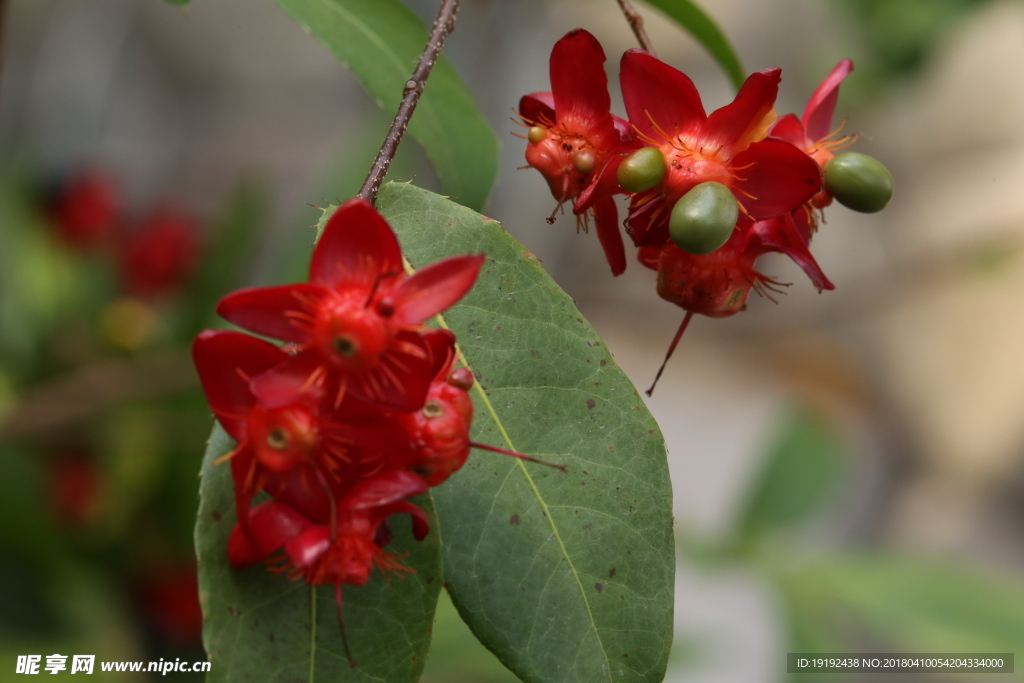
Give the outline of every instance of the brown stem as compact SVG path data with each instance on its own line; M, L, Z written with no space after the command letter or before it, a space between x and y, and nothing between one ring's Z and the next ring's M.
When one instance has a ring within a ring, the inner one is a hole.
M629 0L617 0L636 37L642 48L653 56L656 56L653 46L643 27L643 18L637 11Z
M448 34L454 31L456 14L459 0L442 0L439 10L426 46L412 75L405 85L403 98L391 127L366 179L357 196L374 201L381 186L419 100L431 70L439 57L443 44Z

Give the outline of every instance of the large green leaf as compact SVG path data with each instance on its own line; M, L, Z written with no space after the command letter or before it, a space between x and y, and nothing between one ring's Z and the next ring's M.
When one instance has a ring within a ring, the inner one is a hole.
M662 681L671 644L675 560L671 511L672 505L665 447L659 429L630 382L614 363L606 347L569 298L544 271L536 257L507 234L498 223L412 185L392 183L382 188L377 207L397 232L409 261L417 267L457 253L485 253L488 257L474 290L444 314L477 378L474 439L568 465L567 473L489 453L475 453L466 466L433 493L441 528L446 584L457 608L476 636L525 682Z
M322 42L353 71L381 107L390 114L396 111L404 89L427 40L427 34L417 16L396 0L276 0L290 16ZM422 144L440 179L443 191L461 204L478 210L482 208L496 177L498 162L498 141L454 68L443 56L435 66L408 129L410 134Z
M311 607L312 589L303 582L292 582L257 565L237 572L226 559L226 540L235 521L232 484L228 464L214 466L212 462L230 451L234 444L218 426L214 429L203 463L195 544L199 561L200 598L204 619L204 644L212 664L208 680L221 682L254 681L282 683L326 681L353 683L418 682L426 660L435 605L443 581L436 522L428 496L413 499L432 516L431 535L421 543L413 541L407 515L391 518L394 539L387 548L417 573L389 581L376 573L365 587L344 586L344 616L356 667L348 667L337 622L332 586L317 588L315 608Z
M745 74L739 58L726 36L714 21L696 4L690 0L645 0L651 5L659 9L677 22L699 42L717 62L726 73L733 85L738 89L745 79Z

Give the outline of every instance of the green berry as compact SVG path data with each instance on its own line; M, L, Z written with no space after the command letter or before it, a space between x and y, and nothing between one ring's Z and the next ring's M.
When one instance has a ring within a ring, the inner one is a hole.
M678 200L672 210L669 223L669 230L672 241L681 249L691 254L704 255L715 251L724 245L730 238L739 216L739 206L732 192L722 184L715 182L705 182L697 185Z
M873 213L882 210L892 198L894 190L893 178L887 169L875 159L867 155L855 152L846 152L836 156L827 163L824 168L825 187L841 204L855 211L866 213Z
M619 166L617 177L620 187L628 193L633 194L645 191L656 187L662 183L667 172L666 161L660 150L653 147L644 147L630 154Z

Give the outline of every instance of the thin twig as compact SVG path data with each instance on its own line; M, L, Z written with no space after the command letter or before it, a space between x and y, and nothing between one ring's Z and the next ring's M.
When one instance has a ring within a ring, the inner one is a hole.
M412 75L405 85L403 98L392 125L364 183L357 196L375 201L377 194L404 134L422 93L431 70L436 62L446 38L455 29L455 18L459 0L443 0L440 7L427 44Z
M656 56L653 46L643 27L643 18L636 10L629 0L617 0L636 37L642 48L653 56Z

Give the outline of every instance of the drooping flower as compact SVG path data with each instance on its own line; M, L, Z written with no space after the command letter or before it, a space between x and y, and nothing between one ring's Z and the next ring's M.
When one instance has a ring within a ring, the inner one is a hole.
M765 253L776 252L785 254L801 267L819 291L835 289L809 251L811 216L807 207L800 206L796 211L769 220L754 222L741 219L727 243L716 251L703 255L691 254L671 244L663 248L645 247L640 249L639 258L644 265L658 271L657 288L659 296L683 308L686 313L652 385L648 391L650 395L694 314L699 314L714 318L728 317L744 310L752 289L769 298L784 284L756 270L756 260Z
M412 571L383 549L390 537L386 519L395 514L410 514L414 539L421 540L429 533L429 522L423 510L404 499L429 491L422 479L408 472L395 470L359 482L338 503L328 518L309 518L281 499L266 501L247 511L248 533L240 523L234 527L228 540L228 557L234 568L240 569L267 558L277 551L284 550L276 571L285 572L293 579L301 578L311 585L333 585L339 625L350 664L355 666L347 640L343 617L342 584L365 586L376 566L382 573Z
M795 210L822 188L822 176L817 164L798 148L780 140L766 139L769 128L776 120L774 105L782 72L777 68L749 75L733 102L707 115L696 88L687 76L644 51L633 49L624 54L619 75L629 120L643 144L660 150L668 169L660 185L632 196L628 223L634 243L641 247L661 247L669 242L668 228L670 213L676 202L697 185L707 182L717 182L731 190L747 220L761 222Z
M357 198L346 202L331 217L313 253L309 282L277 287L240 290L223 298L217 309L220 316L252 332L293 343L299 349L293 363L314 373L321 369L340 378L335 400L338 405L347 391L359 399L399 410L416 410L422 407L431 377L430 349L421 332L423 321L455 303L471 288L483 263L483 255L455 256L427 266L406 278L400 250L395 234L367 200Z
M604 68L605 54L596 38L583 29L575 29L556 42L550 57L551 92L536 92L520 99L519 114L529 127L526 161L544 176L558 204L573 201L573 211L579 218L576 225L587 226L588 215L592 215L603 250L614 275L622 273L626 264L623 240L619 231L617 210L612 197L617 191L616 170L626 152L635 148L634 138L628 123L609 113L611 105Z

